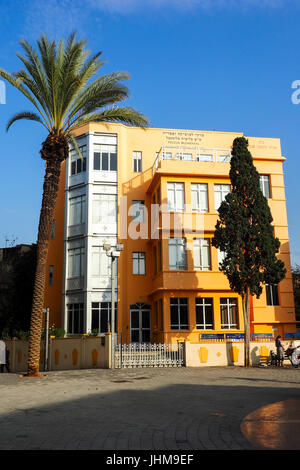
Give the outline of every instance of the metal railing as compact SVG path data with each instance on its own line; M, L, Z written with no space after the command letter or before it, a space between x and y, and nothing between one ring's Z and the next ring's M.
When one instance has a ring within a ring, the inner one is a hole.
M115 346L115 367L118 368L153 367L180 367L184 365L184 346L182 343L174 344L160 344L138 343L132 343L130 344L120 344Z
M217 163L226 163L230 162L231 158L231 149L203 148L205 147L169 146L163 146L157 154L152 170L152 174L156 171L160 164L162 160L175 161L194 161L202 163L204 162Z

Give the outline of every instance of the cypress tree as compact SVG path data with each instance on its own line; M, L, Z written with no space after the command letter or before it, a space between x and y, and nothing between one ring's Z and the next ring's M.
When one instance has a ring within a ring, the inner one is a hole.
M273 219L268 203L261 190L259 174L254 166L252 156L248 149L248 140L242 136L234 140L233 144L230 173L230 177L232 189L221 204L219 208L219 218L216 225L212 244L226 254L220 266L220 270L224 272L228 279L231 289L241 295L242 299L245 333L245 366L249 368L250 362L250 295L255 295L258 299L262 292L262 284L277 284L285 277L286 271L283 262L275 256L279 252L280 242L274 235L271 223Z

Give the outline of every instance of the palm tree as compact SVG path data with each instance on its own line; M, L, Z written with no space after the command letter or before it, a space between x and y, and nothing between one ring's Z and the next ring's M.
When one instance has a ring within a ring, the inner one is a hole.
M31 317L27 376L39 376L40 341L41 337L45 279L45 271L48 249L62 163L68 156L70 143L82 158L73 132L78 127L90 122L120 122L131 125L144 127L148 125L148 119L134 109L127 107L111 107L115 104L122 101L128 97L129 91L120 81L130 79L129 74L121 72L113 73L95 78L95 74L104 63L99 59L101 51L91 57L86 48L86 40L77 41L75 33L71 33L66 43L61 39L58 44L49 40L45 34L37 40L38 52L25 40L19 41L25 53L24 56L16 54L26 68L11 74L0 68L0 76L20 91L35 108L35 112L27 111L15 114L8 122L7 131L15 121L22 119L32 120L42 124L47 131L47 136L41 147L40 155L45 162L45 170L42 203L39 222L37 246L37 259Z

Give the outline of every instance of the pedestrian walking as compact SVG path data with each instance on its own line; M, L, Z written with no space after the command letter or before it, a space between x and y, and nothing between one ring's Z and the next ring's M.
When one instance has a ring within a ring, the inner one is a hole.
M278 335L275 340L276 349L277 353L277 360L279 364L279 365L283 366L284 354L284 349L283 345L281 341L281 337L282 336Z

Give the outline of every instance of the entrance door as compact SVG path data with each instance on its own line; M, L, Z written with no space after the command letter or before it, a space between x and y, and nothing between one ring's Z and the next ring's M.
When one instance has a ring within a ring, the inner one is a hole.
M142 303L137 303L130 306L130 343L140 343L151 342L151 310L149 305Z

